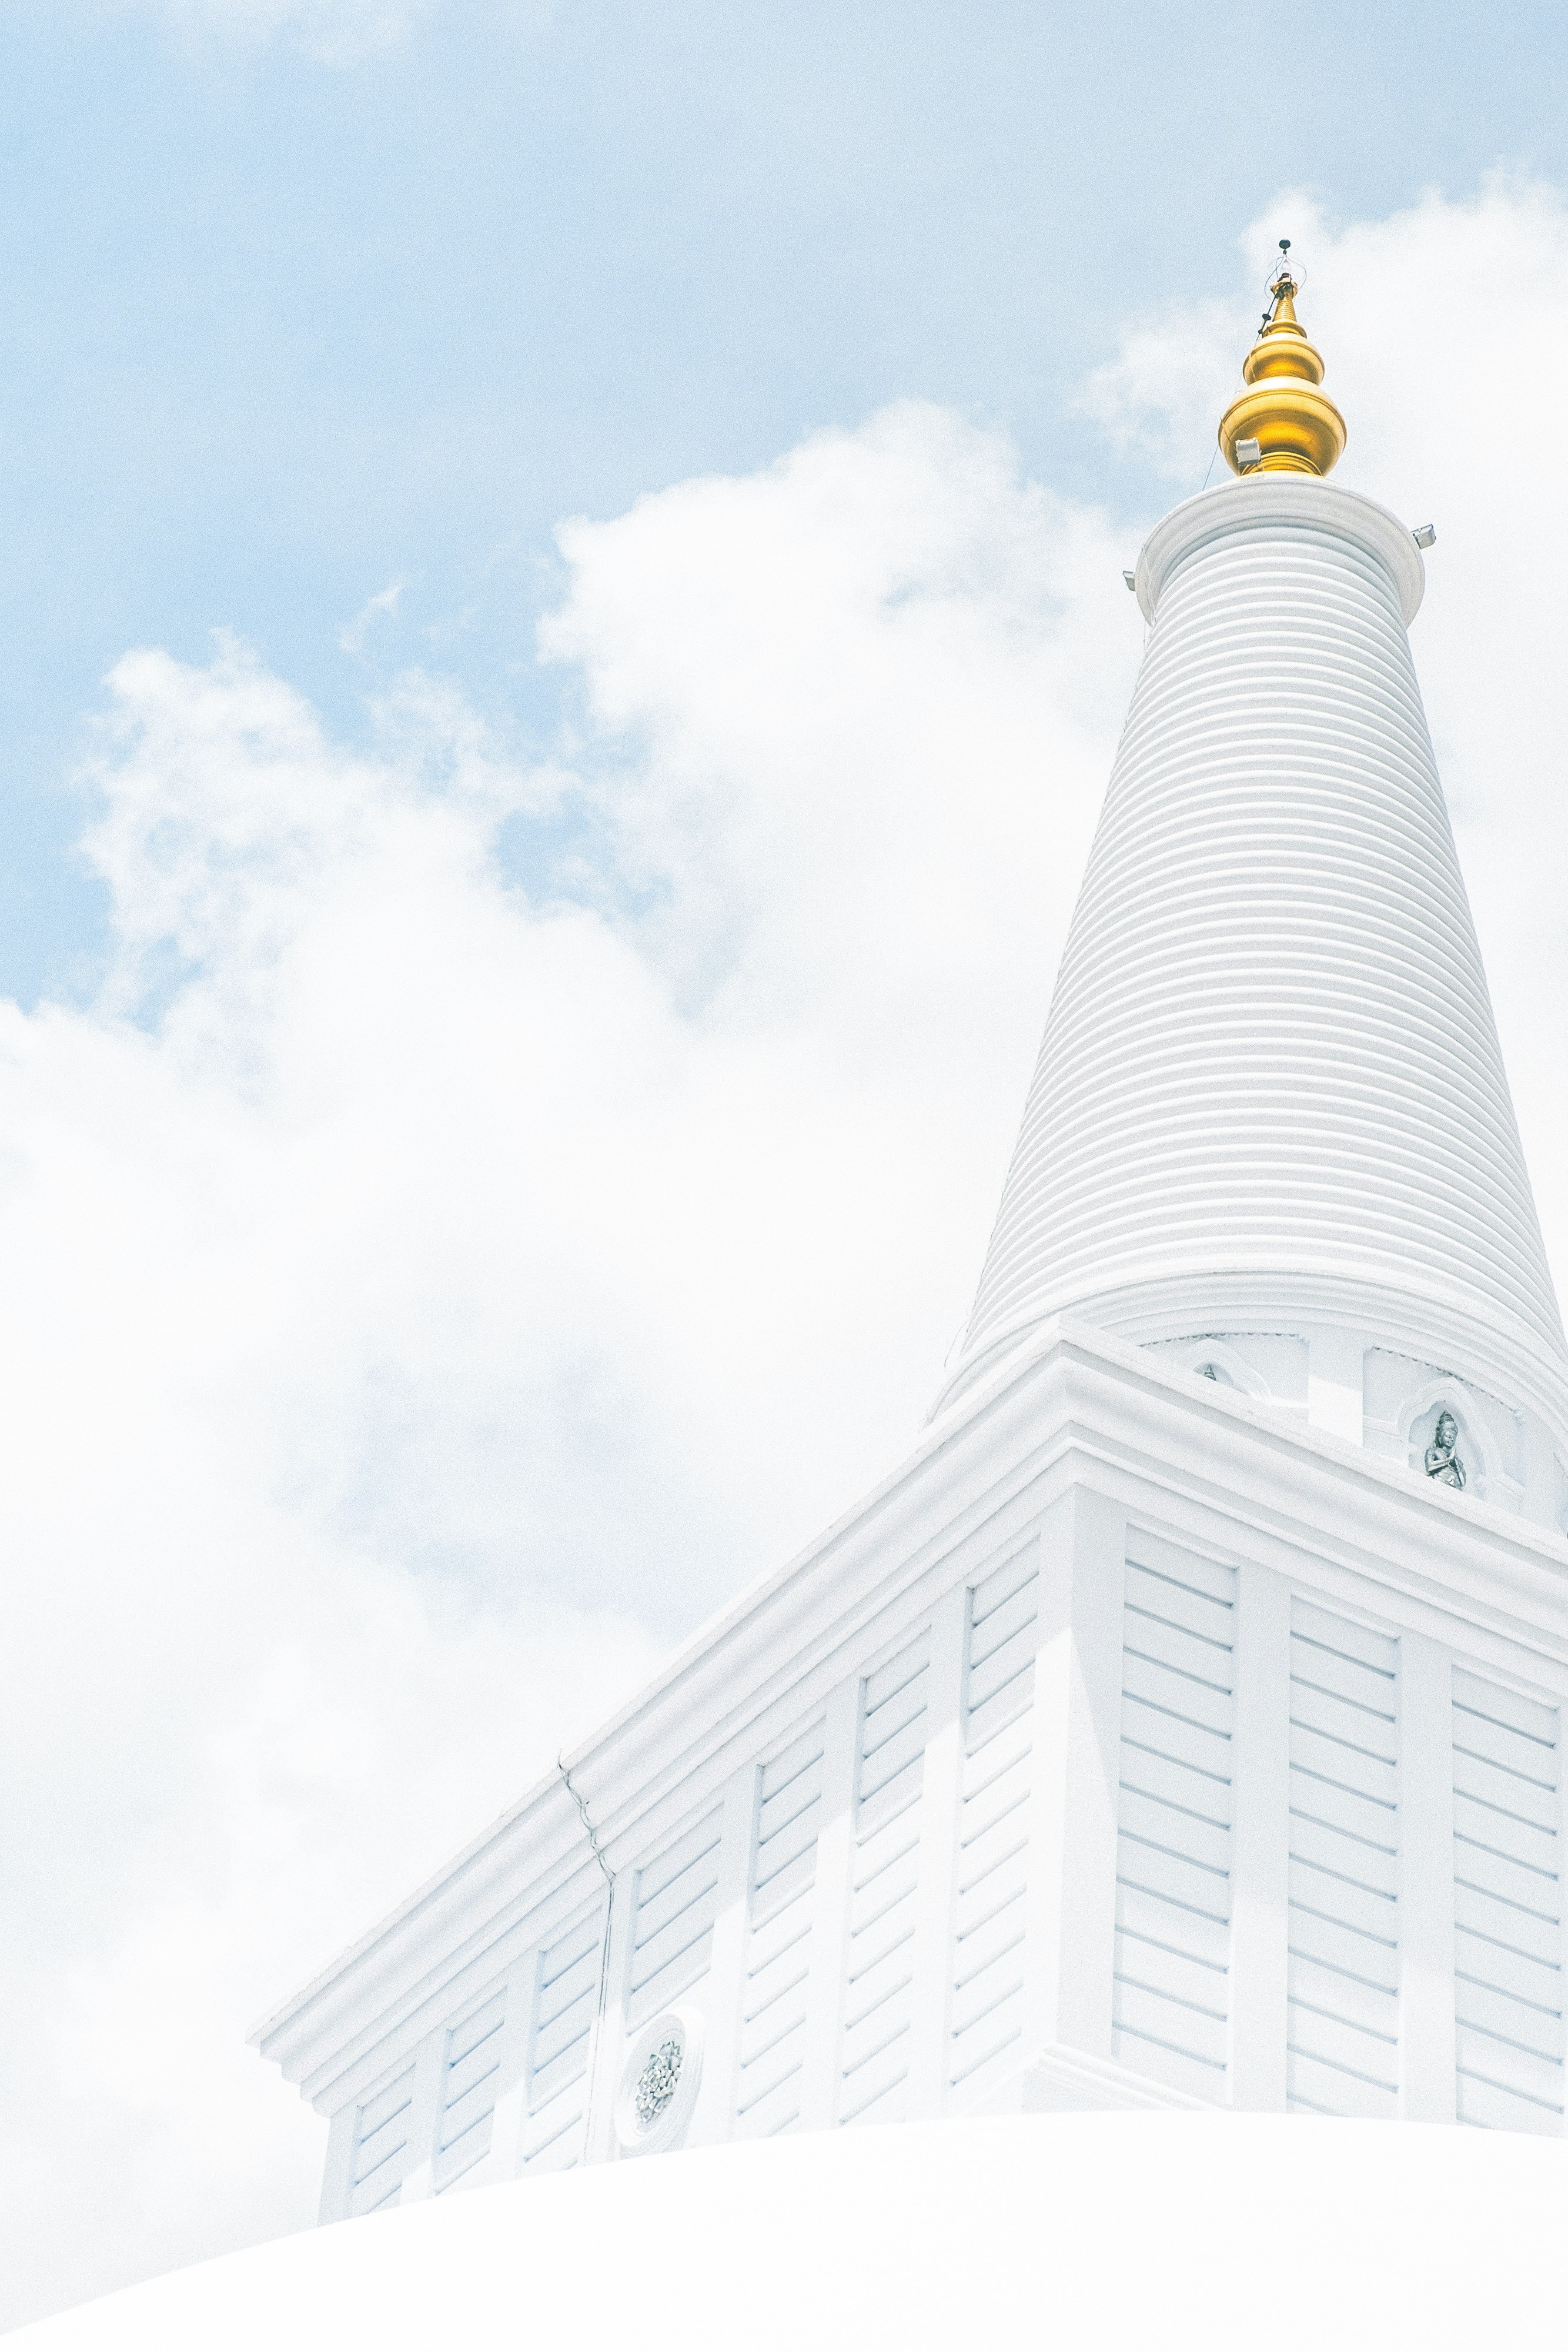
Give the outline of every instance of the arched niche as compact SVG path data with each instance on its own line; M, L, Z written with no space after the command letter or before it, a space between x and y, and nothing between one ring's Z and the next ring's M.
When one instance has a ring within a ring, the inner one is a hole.
M1195 1339L1175 1352L1174 1360L1185 1369L1201 1377L1211 1377L1218 1386L1228 1388L1259 1402L1268 1402L1270 1394L1266 1381L1235 1349L1219 1339L1211 1337Z
M1500 1482L1511 1491L1513 1482L1508 1480L1483 1407L1463 1382L1449 1374L1429 1381L1403 1402L1396 1424L1407 1464L1418 1475L1426 1477L1425 1454L1432 1440L1438 1418L1445 1410L1452 1413L1458 1428L1458 1453L1466 1471L1466 1491L1482 1496L1497 1490Z

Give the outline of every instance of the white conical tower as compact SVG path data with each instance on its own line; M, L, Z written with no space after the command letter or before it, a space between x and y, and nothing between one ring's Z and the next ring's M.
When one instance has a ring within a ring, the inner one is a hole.
M1391 1350L1473 1382L1562 1444L1568 1424L1563 1337L1406 635L1425 580L1413 534L1377 504L1321 479L1345 439L1284 278L1219 437L1246 477L1176 508L1143 548L1135 585L1150 627L1145 657L1065 950L1032 1088L949 1400L965 1392L1050 1316L1064 1311L1144 1342L1211 1334L1311 1332L1350 1387L1368 1349Z

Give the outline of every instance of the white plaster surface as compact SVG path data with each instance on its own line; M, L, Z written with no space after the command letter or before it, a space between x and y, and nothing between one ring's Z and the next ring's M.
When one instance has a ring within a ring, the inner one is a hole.
M457 2340L472 2347L630 2343L825 2351L1050 2343L1119 2352L1136 2347L1406 2352L1559 2341L1568 2296L1568 2147L1509 2136L1251 2116L1044 2115L900 2127L697 2151L500 2187L292 2238L174 2274L19 2332L17 2352L270 2352L374 2343L383 2352Z
M1057 982L1042 1048L951 1397L1043 1318L1065 1310L1142 1341L1245 1328L1239 1308L1261 1328L1340 1330L1427 1356L1568 1428L1563 1334L1406 630L1421 579L1410 535L1373 502L1332 486L1276 480L1231 484L1177 509L1151 537L1138 572L1151 633ZM1360 1359L1347 1347L1343 1363L1313 1363L1314 1423L1360 1441Z
M615 1883L605 1944L606 1883L559 1772L340 1963L257 2029L257 2042L332 2124L322 2218L457 2195L614 2157L613 2104L635 2034L672 2002L701 2011L708 2047L684 2145L1030 2110L1046 2073L1054 2107L1168 2104L1461 2120L1560 2138L1564 2122L1560 1729L1568 1697L1568 1546L1474 1488L1460 1494L1138 1346L1060 1324L798 1562L741 1601L569 1763ZM1199 1708L1206 1729L1186 1760L1218 1776L1190 1788L1171 1739ZM1307 1799L1326 1772L1342 1821ZM1190 1951L1180 1928L1187 1911L1207 1922Z

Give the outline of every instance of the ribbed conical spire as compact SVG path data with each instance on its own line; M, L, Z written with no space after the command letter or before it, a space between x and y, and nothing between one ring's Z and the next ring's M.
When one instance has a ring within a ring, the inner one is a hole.
M1375 1344L1437 1361L1568 1433L1568 1363L1479 952L1406 636L1423 583L1412 534L1368 499L1288 475L1239 481L1179 507L1145 547L1136 580L1151 634L1065 950L1019 1139L950 1396L965 1389L1051 1314L1067 1310L1139 1339L1235 1328L1288 1330L1307 1320L1360 1329Z
M1288 267L1282 267L1272 280L1270 306L1256 341L1243 362L1244 389L1229 404L1218 425L1218 444L1233 471L1252 476L1282 472L1322 478L1332 471L1345 449L1348 431L1339 409L1322 390L1324 362L1298 320L1293 301L1300 284Z

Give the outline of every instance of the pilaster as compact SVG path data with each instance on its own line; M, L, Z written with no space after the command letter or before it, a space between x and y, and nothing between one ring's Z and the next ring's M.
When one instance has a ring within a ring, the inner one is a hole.
M1405 1633L1400 1643L1401 2114L1407 2119L1447 2124L1456 2121L1455 1953L1452 1655L1442 1644L1421 1633Z
M969 1596L967 1581L962 1581L933 1610L927 1706L927 1733L923 1770L907 2108L911 2117L937 2116L946 2106L947 2059L954 1974L954 1910L961 1805L964 1660Z
M818 1837L800 2126L804 2130L827 2128L833 2121L849 1928L853 1843L855 1761L861 1703L861 1678L857 1673L836 1686L828 1698L825 1714L821 1821Z
M1058 2039L1063 1927L1061 1881L1066 1811L1066 1755L1071 1688L1073 1493L1061 1495L1042 1515L1037 1536L1039 1557L1037 1640L1031 1729L1031 1787L1026 1910L1026 1964L1022 2048L1030 2055Z
M1058 1624L1041 1651L1042 1678L1051 1690L1051 1721L1041 1720L1050 1748L1042 1759L1041 1780L1054 1782L1060 1823L1057 1909L1051 1929L1057 1961L1054 2039L1100 2058L1110 2059L1114 1926L1122 1631L1125 1579L1126 1517L1121 1505L1082 1486L1071 1493L1065 1625L1061 1623L1062 1581L1043 1573L1042 1613L1051 1606Z
M584 2129L585 2162L610 2160L616 2154L613 2123L614 2097L625 2044L625 1996L629 1968L635 1872L630 1868L616 1872L609 1884L606 1942L590 2062L588 2105Z
M498 2074L498 2090L493 2119L489 2174L497 2179L512 2179L519 2169L527 2096L527 2066L538 1958L538 1949L531 1949L513 1966L507 1974Z
M324 2176L318 2214L319 2225L340 2221L347 2216L358 2105L351 2099L330 2118Z
M433 2195L434 2141L445 2047L445 2030L444 2026L426 2034L416 2053L414 2083L410 2111L408 2144L416 2159L402 2179L399 2203L403 2205L424 2200Z
M1359 1445L1364 1443L1364 1342L1360 1335L1337 1326L1321 1325L1309 1328L1308 1424Z
M1232 1874L1230 2098L1236 2108L1283 2113L1286 2101L1289 1969L1290 1587L1285 1579L1245 1561L1239 1567L1232 1749Z
M702 2077L688 2135L693 2145L726 2140L731 2136L738 2050L740 2008L744 1993L748 1894L756 1819L758 1767L750 1761L732 1774L724 1788L716 1910L713 1935Z

